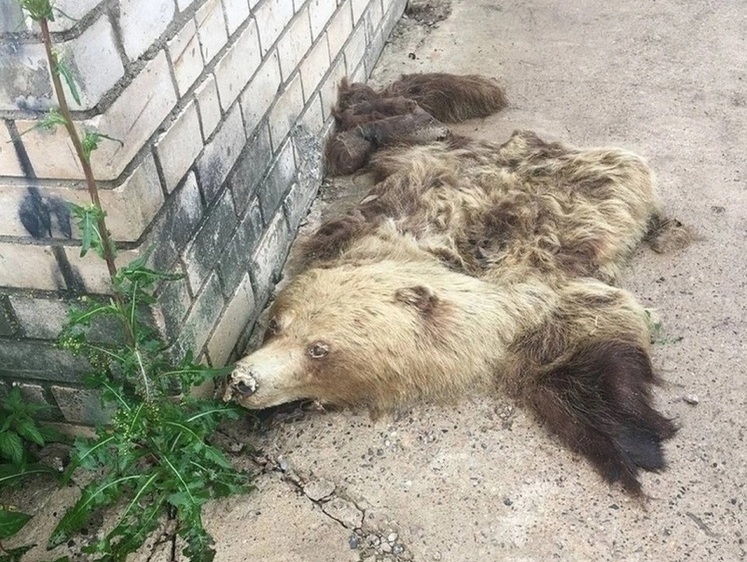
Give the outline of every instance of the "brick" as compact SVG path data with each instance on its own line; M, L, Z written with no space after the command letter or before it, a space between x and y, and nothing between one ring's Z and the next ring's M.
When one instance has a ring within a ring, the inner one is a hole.
M52 340L57 338L68 319L69 304L59 299L51 299L35 298L24 295L11 295L9 298L14 311L26 337Z
M36 175L41 178L74 179L83 179L84 175L73 146L64 127L56 127L52 130L41 128L33 128L37 121L23 120L17 120L16 125L20 133L23 133L22 142L30 159ZM57 156L53 158L49 158L50 153ZM13 145L7 145L10 149Z
M352 71L357 68L362 61L366 51L366 42L364 26L361 25L356 28L351 36L349 41L344 50L344 51L348 74L352 74Z
M290 21L294 14L293 4L287 0L266 0L257 7L255 16L259 29L261 47L263 56L267 53Z
M295 231L305 216L316 195L323 178L323 150L321 138L311 130L299 126L294 129L292 136L298 171L296 180L289 190L284 202L284 206L288 223L291 230Z
M154 224L148 237L145 247L152 247L153 251L149 260L156 269L168 271L172 269L174 261L183 250L191 239L203 217L203 207L195 175L192 171L180 186L169 196L164 205L161 213Z
M273 103L282 82L281 78L277 51L273 51L266 59L240 97L240 103L244 120L247 137L251 136L257 126Z
M320 83L330 66L327 40L326 36L322 36L310 51L301 63L300 70L305 96L308 101Z
M317 92L307 104L307 106L298 123L317 133L321 132L324 127L324 119L323 115L320 95Z
M176 80L179 95L183 96L194 83L201 73L204 67L196 25L193 19L190 19L178 33L167 43L167 48Z
M224 293L231 294L240 281L243 275L247 272L249 265L249 258L256 248L263 233L264 227L258 200L256 198L251 201L245 214L232 237L226 244L225 250L219 262L218 269L223 285Z
M383 16L382 6L380 2L376 1L370 3L370 6L365 15L365 22L368 35L369 38L380 28Z
M90 371L90 367L85 359L81 357L75 357L67 351L58 349L50 342L24 340L4 340L0 348L0 376L26 379L43 380L63 382L78 382L82 374Z
M64 79L63 83L71 109L89 109L95 107L106 93L124 76L124 68L114 40L114 31L108 19L104 15L98 19L81 35L77 38L67 42L59 48L63 59L69 62L82 103L77 105Z
M370 75L384 47L386 38L380 28L371 36L364 58L364 64L366 71L366 75Z
M226 43L228 38L220 0L209 0L199 8L195 15L203 58L207 65L218 53Z
M17 328L17 324L11 313L11 307L7 297L3 295L0 295L0 336L10 336L15 335Z
M311 0L309 7L310 22L312 35L314 40L320 35L334 13L337 5L335 0Z
M26 30L23 12L20 3L14 0L0 0L0 33L24 31Z
M54 5L56 16L55 21L50 22L50 30L54 32L65 31L75 26L79 20L83 18L102 2L102 0L55 0Z
M253 22L246 27L234 43L217 63L214 70L221 106L224 111L228 110L259 66L261 60L258 35L256 27Z
M194 3L194 0L176 0L177 2L177 6L180 12L184 11Z
M108 270L105 261L97 255L93 251L89 251L85 256L80 256L80 248L76 247L65 247L64 250L66 257L74 274L81 280L87 293L98 294L111 294L111 283ZM120 250L115 259L116 266L120 268L126 265L136 258L140 256L140 249L132 250Z
M0 235L22 237L49 237L65 240L70 238L69 231L62 228L62 222L66 223L67 229L71 229L73 239L80 239L80 234L66 207L67 202L87 206L91 201L87 190L81 188L75 189L48 186L27 188L22 185L0 189ZM144 160L120 186L114 189L100 189L99 193L102 206L108 214L107 223L114 239L120 241L134 241L138 239L160 208L163 197L152 155L148 155ZM33 209L28 215L37 219L37 225L41 226L39 219L48 221L52 231L28 231L22 222L18 210L25 207Z
M188 288L188 281L185 277L181 279L164 282L158 291L157 296L158 305L154 311L156 323L161 333L168 341L172 341L178 334L184 319L192 304L192 300ZM180 263L172 272L186 275Z
M101 400L101 392L96 390L75 388L52 385L51 391L65 420L70 423L89 425L100 425L106 423L114 413L113 405L104 409Z
M210 74L200 86L196 89L195 93L199 111L203 135L203 139L207 140L215 130L221 119L221 112L216 81L214 75Z
M0 287L12 287L26 289L57 290L66 288L63 278L58 268L54 254L49 246L27 245L0 242Z
M195 302L184 323L174 349L175 354L179 357L184 355L188 351L192 351L195 357L199 357L212 330L219 313L223 308L225 303L221 291L217 275L213 274L209 278L200 294L196 298Z
M118 4L119 12L119 23L120 33L126 54L131 61L135 60L146 51L161 34L166 30L174 15L174 0L120 0Z
M274 215L276 210L282 201L288 189L296 170L293 149L293 144L289 139L283 146L259 190L259 195L263 217L269 217Z
M3 121L0 125L0 176L22 176L24 175L17 157L15 149L12 143L9 131L6 125L7 121Z
M282 80L286 81L294 71L301 60L311 46L311 39L308 12L303 9L292 21L289 25L278 43L277 49L280 63Z
M36 43L20 43L3 40L0 44L0 110L46 111L52 106L53 92L52 85L49 75L45 52L43 45Z
M273 155L269 137L269 130L266 122L248 141L228 179L228 185L233 194L237 213L243 214L251 197L253 196L272 161Z
M263 302L271 292L272 287L279 277L291 242L290 233L283 212L279 212L275 216L266 231L259 245L252 258L251 267L256 297L259 302Z
M352 8L353 20L355 26L358 22L369 4L370 0L352 0Z
M165 52L161 51L153 60L148 63L133 81L120 95L105 114L89 121L89 125L114 138L121 140L123 144L112 142L103 142L98 150L93 153L91 160L95 175L100 180L115 180L162 122L176 104L177 96L171 79ZM34 165L49 152L49 147L45 147L42 153L28 151Z
M237 224L236 214L233 206L230 192L226 190L210 211L208 216L183 254L186 271L193 293L197 293L209 275L212 268L217 263L221 253Z
M332 107L335 105L337 97L337 89L340 82L346 74L345 64L343 59L339 59L333 66L329 74L323 83L320 89L320 93L323 115L325 121L330 117Z
M284 91L280 93L273 107L270 112L269 119L272 145L275 150L282 144L290 129L300 114L304 106L303 94L301 85L300 74L296 74L286 87Z
M163 173L166 190L170 193L182 179L193 164L203 147L196 102L191 101L182 111L167 130L155 143L156 151Z
M346 0L343 4L341 4L333 18L330 22L326 34L328 39L330 60L334 60L340 52L348 38L351 34L353 29L353 24L350 0Z
M249 18L249 6L246 0L223 0L229 36L231 35Z
M246 274L235 293L231 298L222 317L219 321L207 345L208 350L213 366L220 366L225 365L240 335L248 324L256 315L254 298L249 275Z
M213 138L205 147L196 164L201 187L207 203L213 200L240 154L246 141L239 105L235 104L226 116L223 122Z
M42 385L25 382L13 383L13 385L19 388L22 397L24 401L45 407L34 414L34 418L39 421L59 421L61 418L60 413L56 404L52 403L47 399L44 387Z

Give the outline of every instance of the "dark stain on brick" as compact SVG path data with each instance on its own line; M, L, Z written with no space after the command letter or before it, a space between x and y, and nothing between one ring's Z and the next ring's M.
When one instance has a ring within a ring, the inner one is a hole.
M47 197L43 196L38 187L27 187L28 192L21 202L18 210L18 214L22 224L29 234L36 239L52 237L55 225L64 237L69 239L72 235L71 216L67 202L58 197L53 196Z

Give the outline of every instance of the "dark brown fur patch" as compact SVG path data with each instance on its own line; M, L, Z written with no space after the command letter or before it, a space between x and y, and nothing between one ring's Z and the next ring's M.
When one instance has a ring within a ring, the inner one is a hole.
M439 301L438 297L434 294L430 288L420 285L396 290L395 296L396 300L403 303L416 308L420 314L426 315L432 313Z
M485 117L503 109L508 105L506 93L495 81L476 75L455 75L443 73L406 74L386 88L382 93L387 96L401 96L415 100L419 106L441 121L449 123L458 122L473 118Z
M656 215L651 219L645 240L654 251L658 253L664 253L677 250L686 247L696 239L695 231L690 227L680 222L679 220L667 218L660 215Z
M638 479L639 470L658 471L666 467L661 443L675 434L676 428L670 420L660 415L652 406L650 388L656 381L648 355L640 348L625 342L609 341L588 342L566 362L553 368L542 376L529 401L539 417L547 422L548 429L555 433L570 447L587 457L610 483L621 482L625 488L635 495L641 495L641 485Z
M365 221L361 215L350 214L343 217L330 220L323 224L303 245L303 253L308 259L325 260L332 259L340 255L350 241L360 236L374 225Z

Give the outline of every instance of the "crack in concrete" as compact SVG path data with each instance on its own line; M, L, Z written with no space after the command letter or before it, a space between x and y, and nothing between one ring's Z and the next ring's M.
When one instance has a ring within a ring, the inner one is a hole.
M280 474L280 479L289 484L304 497L318 507L323 514L352 533L348 539L349 548L358 551L360 560L364 561L405 562L412 560L412 555L399 539L400 534L394 529L389 527L384 531L366 521L366 509L342 491L336 483L329 482L333 489L317 498L310 496L309 486L320 481L310 477L301 475L292 468L282 456L275 457L265 454L251 457L265 474ZM351 517L334 516L330 508L337 501L343 513L347 504L359 513L359 522L357 526Z

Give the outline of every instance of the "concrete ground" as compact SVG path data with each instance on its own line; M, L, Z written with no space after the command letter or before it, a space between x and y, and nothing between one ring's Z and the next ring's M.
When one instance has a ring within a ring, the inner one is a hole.
M645 305L659 310L665 331L654 351L654 362L669 384L656 392L660 409L682 425L679 434L666 445L669 470L642 478L650 499L644 506L604 483L586 462L565 449L529 416L506 401L482 397L448 406L420 405L398 419L370 420L366 413L289 410L264 422L259 433L248 431L248 423L229 428L229 441L250 441L262 448L256 494L211 504L204 517L217 542L217 561L309 562L395 560L435 561L566 560L737 561L747 558L747 442L747 370L745 364L747 237L747 58L747 5L742 2L685 2L674 0L613 2L529 0L453 0L449 17L434 24L406 19L398 26L375 71L373 81L384 84L403 72L437 71L498 76L510 92L511 107L495 117L458 126L459 132L503 142L514 128L526 128L577 146L617 145L645 155L658 176L661 193L671 214L696 228L701 239L685 251L663 256L641 249L631 266L626 284ZM337 182L327 187L311 216L312 223L344 194L350 183ZM169 561L170 547L142 559ZM365 177L352 183L357 192L365 188Z

